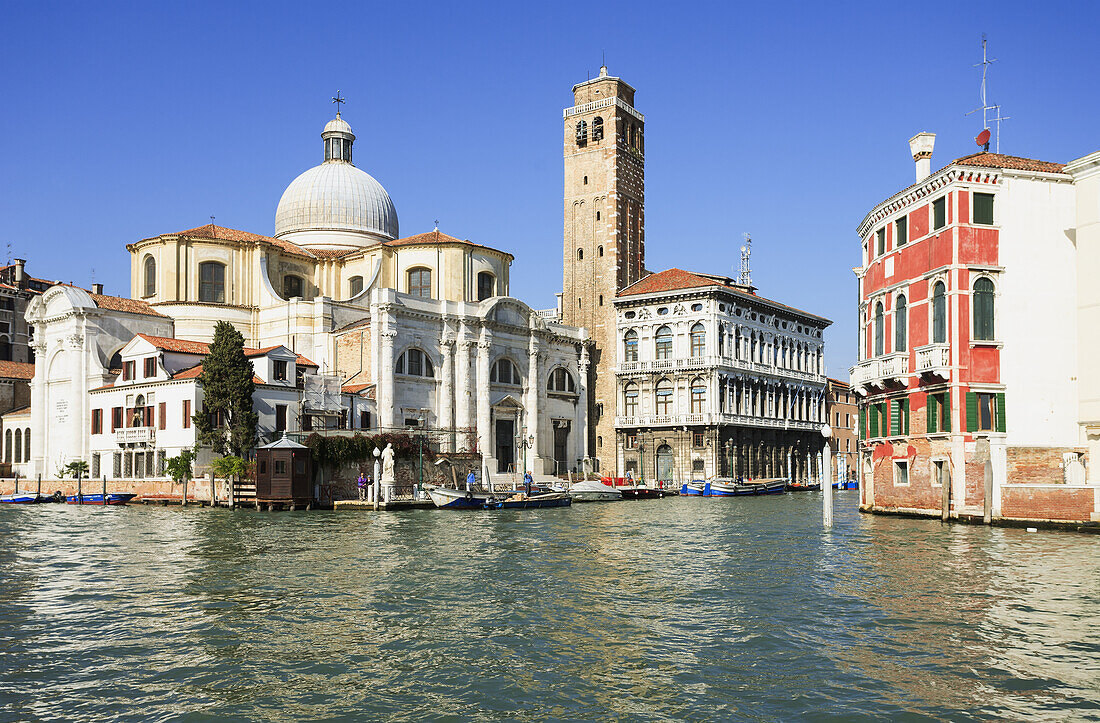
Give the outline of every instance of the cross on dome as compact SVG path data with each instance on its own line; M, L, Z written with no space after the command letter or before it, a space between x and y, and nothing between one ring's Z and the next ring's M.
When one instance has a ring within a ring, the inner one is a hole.
M341 103L342 104L346 103L346 99L341 97L341 92L339 89L335 97L332 97L332 102L337 104L337 112L336 117L340 118Z

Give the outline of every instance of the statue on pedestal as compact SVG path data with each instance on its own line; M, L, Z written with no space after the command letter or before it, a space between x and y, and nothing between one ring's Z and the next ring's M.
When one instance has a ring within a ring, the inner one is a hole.
M381 477L383 497L383 501L388 505L393 499L396 492L396 479L394 469L394 453L392 443L387 444L381 455L382 465L382 472Z

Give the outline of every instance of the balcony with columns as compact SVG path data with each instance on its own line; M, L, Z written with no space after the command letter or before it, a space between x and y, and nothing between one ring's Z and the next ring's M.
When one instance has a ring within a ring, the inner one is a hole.
M810 382L824 384L826 378L824 374L785 368L770 364L749 361L727 356L706 355L706 356L620 362L615 368L616 375L621 377L657 373L669 373L698 371L712 368L745 371Z
M865 360L850 368L850 381L852 388L862 394L875 390L882 390L895 383L903 383L909 374L909 352L897 352L872 359Z
M732 425L787 430L816 431L821 428L823 422L795 420L726 413L696 413L690 414L619 416L615 418L615 428L648 427L672 427L690 425Z
M950 354L950 345L946 343L935 343L916 348L916 372L924 376L936 376L944 380L949 380L951 363Z

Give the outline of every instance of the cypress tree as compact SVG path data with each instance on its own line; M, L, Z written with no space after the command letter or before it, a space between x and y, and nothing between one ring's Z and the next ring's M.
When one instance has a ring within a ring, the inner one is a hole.
M216 454L244 457L254 448L258 415L253 411L254 375L253 367L244 353L242 334L228 322L218 321L209 353L203 361L203 370L198 379L203 391L203 408L193 416L198 444L211 447Z

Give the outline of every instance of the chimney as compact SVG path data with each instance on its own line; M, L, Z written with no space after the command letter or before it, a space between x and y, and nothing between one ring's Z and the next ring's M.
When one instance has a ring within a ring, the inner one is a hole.
M20 288L24 288L25 278L25 266L26 260L22 259L14 259L14 285Z
M92 294L103 295L103 283L92 283Z
M916 182L919 182L931 175L931 166L930 161L934 147L935 137L935 133L921 132L916 135L909 140L909 144L913 158L916 164Z

